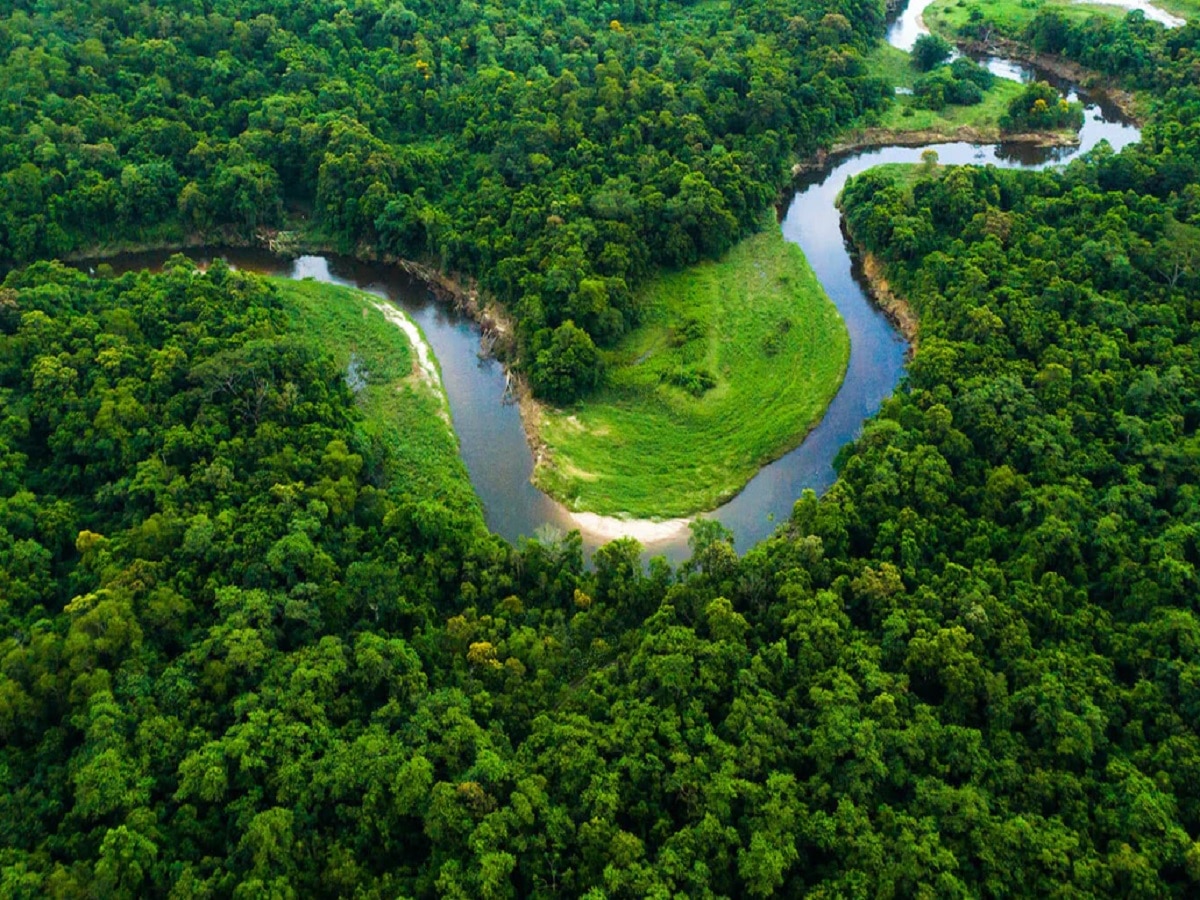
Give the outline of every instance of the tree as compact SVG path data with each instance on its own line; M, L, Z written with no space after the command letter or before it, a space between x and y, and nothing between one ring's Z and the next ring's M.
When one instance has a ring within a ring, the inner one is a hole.
M1035 82L1026 86L1022 92L1011 100L1006 112L1000 119L1001 129L1005 131L1042 130L1065 128L1079 129L1083 123L1082 104L1068 102L1057 90L1046 82Z
M530 370L531 380L535 393L553 402L563 404L570 403L597 387L601 377L601 357L590 336L568 319L552 331L544 330L535 338L535 357Z
M929 72L949 59L953 50L952 46L943 38L938 35L930 34L922 34L917 39L911 52L913 65L920 71Z
M248 230L278 222L282 214L282 186L278 175L271 166L259 162L250 162L239 165L223 166L219 168L206 192L201 192L208 197L208 206L221 221L232 222Z

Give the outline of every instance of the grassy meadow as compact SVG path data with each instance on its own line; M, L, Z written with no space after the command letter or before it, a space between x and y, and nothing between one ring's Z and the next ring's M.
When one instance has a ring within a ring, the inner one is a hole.
M1058 2L1043 0L936 0L923 12L923 18L929 29L950 39L957 34L959 27L968 23L973 9L977 9L1005 35L1019 35L1041 8L1054 8L1069 19L1084 20L1096 14L1122 18L1128 13L1126 9L1114 4ZM1200 0L1163 0L1154 4L1167 12L1189 19L1195 19L1200 12Z
M900 188L909 192L917 183L926 179L933 175L939 175L945 172L945 168L932 159L929 163L884 163L871 168L872 173L886 175Z
M360 388L356 393L364 418L360 425L369 439L381 441L392 449L394 470L386 473L388 483L413 496L440 500L456 510L475 510L482 524L482 511L459 453L457 440L450 425L444 394L414 373L415 353L401 329L389 322L375 305L379 299L358 290L313 281L272 278L291 314L296 330L317 340L333 357L340 368L358 373Z
M886 129L893 132L936 132L952 136L957 129L966 127L983 131L999 131L999 121L1012 99L1022 91L1023 87L1019 82L996 77L980 103L969 105L949 105L938 111L918 108L911 95L898 94L886 110L871 121L871 127ZM866 59L871 74L886 78L897 87L911 90L915 81L922 73L912 66L910 54L881 41Z
M849 338L839 314L825 294L799 248L786 242L775 224L736 246L724 259L658 275L642 289L641 301L646 311L644 323L607 354L606 385L583 405L546 412L540 433L548 452L534 474L538 485L578 510L643 517L670 517L712 509L737 492L763 464L797 445L822 415L840 385L849 356Z

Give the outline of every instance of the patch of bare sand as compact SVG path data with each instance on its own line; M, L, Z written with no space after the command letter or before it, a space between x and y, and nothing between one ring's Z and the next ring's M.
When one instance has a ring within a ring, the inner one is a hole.
M401 310L392 304L380 301L374 303L387 320L398 327L404 332L417 355L417 361L424 380L433 387L438 388L440 384L440 376L431 351L415 323Z
M643 519L629 519L616 516L603 516L593 513L578 512L569 514L584 535L606 542L625 537L632 537L644 546L649 548L655 545L672 542L686 536L692 518L677 518L659 521Z

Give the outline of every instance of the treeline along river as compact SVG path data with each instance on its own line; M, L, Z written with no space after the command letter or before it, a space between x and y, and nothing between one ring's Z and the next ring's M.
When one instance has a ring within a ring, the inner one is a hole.
M1030 67L999 59L980 60L1000 77L1051 80L1068 95L1085 103L1085 121L1077 147L1042 148L1024 144L975 145L966 143L881 147L830 158L822 169L804 176L787 206L781 224L786 239L799 245L846 323L851 339L851 354L844 382L821 422L797 448L761 469L738 495L710 515L732 531L741 552L769 535L790 513L794 501L806 488L823 492L835 479L834 460L841 447L851 441L901 381L908 344L873 302L843 234L836 198L850 177L882 163L918 163L926 150L935 150L941 164L983 164L1030 169L1059 164L1106 141L1116 150L1138 139L1140 132L1114 105ZM310 278L360 288L397 303L419 324L438 359L462 455L491 529L513 542L548 526L565 530L577 527L569 512L530 483L534 463L516 405L506 402L506 376L499 362L479 355L479 330L473 321L434 298L426 287L398 268L331 256L302 256L293 260L258 251L214 249L190 254L199 260L219 255L236 267L295 278ZM889 32L889 40L900 48L912 43L922 3L905 11ZM167 253L127 254L107 261L118 271L161 265ZM676 561L689 554L685 535L646 548ZM593 547L599 540L584 533L585 546Z

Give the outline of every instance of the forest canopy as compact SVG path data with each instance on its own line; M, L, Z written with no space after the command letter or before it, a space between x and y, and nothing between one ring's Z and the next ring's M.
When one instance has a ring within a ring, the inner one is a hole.
M719 110L752 108L739 61L794 40L807 133L756 139L808 148L864 96L842 67L883 10L864 6L828 16L790 2L690 7L551 3L510 7L338 6L228 2L206 5L19 3L2 24L5 277L0 293L0 895L16 897L294 897L1043 896L1190 897L1200 878L1200 189L1200 28L1164 32L1138 19L1071 27L1061 49L1156 97L1141 143L1038 173L929 166L912 180L866 171L845 188L847 228L919 314L921 340L905 383L839 458L839 480L823 498L806 492L777 535L740 558L718 523L694 525L691 560L674 570L627 539L601 548L586 568L578 532L507 545L466 514L398 477L388 444L370 441L343 366L291 325L281 291L256 276L174 260L161 274L91 275L34 258L110 238L166 239L196 210L238 230L308 200L316 226L355 242L386 213L435 252L495 263L497 291L535 271L546 318L522 311L580 353L588 319L555 303L572 285L530 264L570 235L625 234L620 210L650 208L649 174L631 165L543 218L550 185L639 145L628 113L606 120L614 141L545 150L545 173L505 170L498 137L528 124L525 94L579 72L579 109L622 101L669 59L686 84L676 101ZM733 213L716 172L736 173L754 137L672 112L676 209ZM487 116L456 88L458 77L514 91ZM467 117L480 148L438 129L441 115ZM629 33L661 35L662 58L638 57ZM494 217L485 229L449 200L461 195ZM332 209L334 175L349 195L365 201ZM607 95L608 47L625 73ZM609 265L579 243L580 265ZM435 31L458 15L470 29Z
M882 10L873 2L796 0L705 5L648 0L618 3L566 0L499 3L360 0L288 4L251 2L98 4L90 0L17 3L0 31L0 268L100 245L249 239L264 229L297 228L313 243L422 259L472 275L512 310L519 325L520 350L535 390L558 401L586 391L599 372L564 380L560 370L577 363L580 341L562 329L569 320L595 345L608 346L639 321L633 288L655 269L720 255L753 229L777 196L796 154L811 154L857 115L882 103L891 89L865 72L861 53L882 30Z

